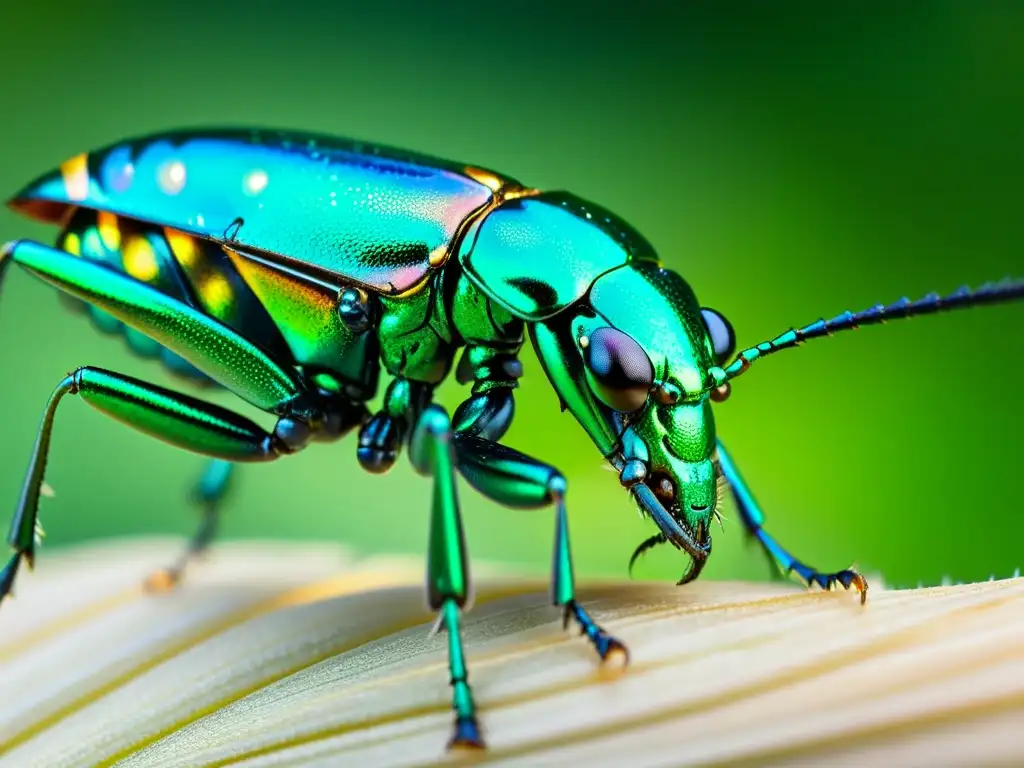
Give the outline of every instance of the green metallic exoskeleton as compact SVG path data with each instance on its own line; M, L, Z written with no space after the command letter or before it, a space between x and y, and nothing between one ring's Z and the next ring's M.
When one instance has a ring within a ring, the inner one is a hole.
M61 227L55 246L17 240L0 250L0 273L13 263L62 290L62 297L105 333L121 335L133 353L159 361L191 387L222 387L278 419L270 433L238 414L188 395L96 367L82 367L61 379L46 408L8 540L15 553L0 573L0 600L11 590L21 561L33 565L39 507L53 418L64 395L78 395L94 408L149 435L213 459L195 492L204 517L184 556L152 583L175 583L190 556L207 546L216 528L217 512L237 463L271 461L358 429L357 459L367 471L384 472L405 446L417 471L434 479L426 587L441 630L447 631L455 724L452 745L483 746L460 635L461 614L472 596L456 490L456 472L487 498L516 508L555 508L552 602L589 638L602 660L627 649L595 623L576 599L566 509L567 481L555 467L503 445L522 368L517 357L528 334L552 386L658 530L633 555L668 542L690 558L680 584L697 578L711 551L710 524L717 515L722 482L730 484L745 526L775 564L823 588L855 586L865 599L867 582L854 571L821 572L792 557L763 528L764 516L715 431L712 404L728 397L730 382L758 358L815 337L884 320L1024 297L1024 282L1012 281L850 313L790 331L737 355L731 325L717 311L701 306L685 279L662 266L651 244L615 214L567 193L537 191L495 172L380 146L316 135L245 129L217 129L163 134L126 141L73 158L27 186L9 202L16 211ZM472 383L471 394L451 416L431 401L433 390L454 369L460 383ZM380 411L370 414L365 404L377 391L381 367L391 376Z

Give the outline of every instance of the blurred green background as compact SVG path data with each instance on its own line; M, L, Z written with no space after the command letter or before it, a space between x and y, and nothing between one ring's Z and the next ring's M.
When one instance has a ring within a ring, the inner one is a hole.
M131 135L197 124L254 124L346 134L496 168L535 186L568 189L613 209L640 229L708 304L728 314L745 345L824 315L1024 272L1020 181L1024 176L1024 4L995 2L727 3L177 2L106 2L3 3L4 64L0 74L0 194L6 195L73 154ZM1024 561L1021 467L1024 306L1002 306L865 329L766 360L736 384L731 401L717 408L719 429L768 513L769 529L795 552L823 569L857 564L899 585L1007 576ZM403 462L384 478L360 472L351 439L272 465L243 468L222 528L226 537L319 538L342 541L363 552L424 552L430 487ZM191 531L195 517L182 501L203 460L141 437L71 399L59 414L48 479L58 496L43 501L48 547L99 537ZM104 366L167 384L169 377L61 309L51 289L12 269L0 303L3 439L0 443L0 505L13 510L45 398L62 375L82 363ZM650 533L570 415L562 415L532 352L526 352L526 374L509 443L559 465L570 479L570 518L580 576L623 576L633 546ZM512 512L482 499L461 485L473 557L546 570L554 521L548 512ZM766 579L765 561L744 540L731 502L707 577ZM686 565L680 555L661 550L637 568L637 578L675 579ZM51 239L54 231L0 211L0 241L22 236ZM465 392L451 381L440 394L453 408Z

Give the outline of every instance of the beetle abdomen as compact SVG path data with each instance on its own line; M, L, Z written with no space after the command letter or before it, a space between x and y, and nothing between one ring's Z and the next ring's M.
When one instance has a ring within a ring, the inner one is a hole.
M273 322L221 249L213 244L197 240L178 231L140 224L109 213L78 209L58 237L57 245L65 251L125 273L176 299L212 316L285 359L290 359L288 348ZM174 373L202 385L214 385L211 380L177 355L150 338L125 325L102 310L61 293L62 298L69 307L87 313L100 331L123 335L132 351L141 357L158 360Z

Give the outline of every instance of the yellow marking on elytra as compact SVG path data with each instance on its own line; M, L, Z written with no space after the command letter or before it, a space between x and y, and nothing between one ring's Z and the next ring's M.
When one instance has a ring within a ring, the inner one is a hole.
M136 279L147 283L153 281L159 274L159 267L154 250L146 238L137 235L129 237L124 245L122 259L125 270L128 274Z
M60 170L68 199L72 201L83 201L88 197L89 181L87 161L88 157L87 153L81 153L63 163L60 167Z
M81 256L81 240L78 234L74 233L69 233L64 237L63 249L67 252L75 256Z
M187 234L170 228L164 228L165 238L176 260L185 268L195 267L199 259L199 251L198 244L194 238Z
M97 227L101 240L106 248L110 251L118 251L121 246L121 234L118 222L117 216L108 212L102 211L98 213Z
M223 275L217 272L211 272L204 276L199 285L198 290L202 299L211 309L216 316L222 314L230 304L234 295L229 282Z

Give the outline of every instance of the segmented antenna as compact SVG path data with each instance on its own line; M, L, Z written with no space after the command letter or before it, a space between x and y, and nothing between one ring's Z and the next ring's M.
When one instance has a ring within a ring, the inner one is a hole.
M944 297L933 292L916 301L911 301L905 297L888 306L880 304L857 313L847 311L829 320L822 319L801 328L792 328L775 338L739 352L734 360L724 368L712 369L712 374L719 385L744 373L754 361L784 349L794 347L808 340L867 325L882 323L891 320L1003 302L1024 299L1024 279L1006 278L998 283L987 283L973 292L967 285Z

